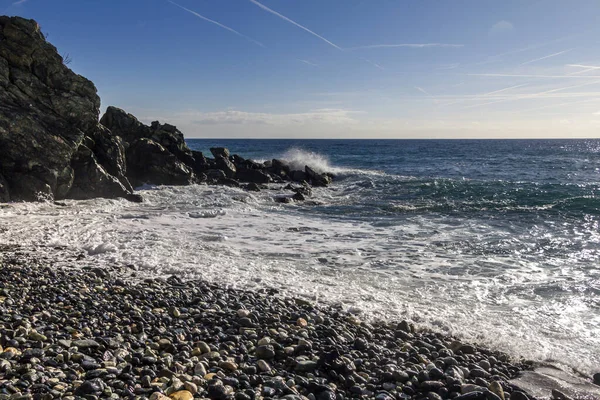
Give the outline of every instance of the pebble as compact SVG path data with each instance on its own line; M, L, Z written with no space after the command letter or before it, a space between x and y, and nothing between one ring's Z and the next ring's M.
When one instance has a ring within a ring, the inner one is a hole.
M271 370L271 368L269 364L265 361L261 359L259 361L258 359L257 365L260 370L264 372L270 372Z
M501 385L496 381L492 381L488 387L488 388L491 392L497 395L501 400L505 400L504 391Z
M260 359L270 359L274 358L275 354L274 346L270 345L263 345L257 347L255 353L256 353L256 357Z
M8 292L21 293L0 303L0 398L71 399L125 398L158 400L204 398L219 400L250 400L265 397L292 400L338 400L362 397L381 400L408 399L444 400L458 396L457 400L529 400L504 381L494 382L502 376L514 377L524 366L510 363L503 353L479 349L432 332L418 331L407 320L394 325L384 322L371 323L345 311L278 296L269 289L252 292L220 287L200 280L187 282L178 278L135 280L126 276L132 269L119 270L119 266L103 266L108 275L100 278L94 273L72 267L61 269L66 261L45 268L46 261L21 253L3 251L0 244L0 298Z
M169 398L175 400L190 400L194 398L193 394L190 391L186 390L182 390L173 393L169 395Z

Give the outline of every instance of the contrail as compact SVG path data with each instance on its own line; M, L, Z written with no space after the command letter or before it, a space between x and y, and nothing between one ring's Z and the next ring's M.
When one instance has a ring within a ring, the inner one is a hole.
M491 96L489 95L500 93L508 90L515 89L520 87L527 86L527 84L519 84L521 85L517 85L509 87L508 87L498 90L486 93L480 96Z
M414 48L443 47L452 48L464 47L464 44L457 44L435 43L424 43L420 44L416 43L403 43L401 44L380 44L360 46L349 48L347 50L369 49L380 48L397 48L401 47Z
M591 99L587 99L578 101L570 102L566 102L558 104L555 104L537 107L524 110L516 111L519 113L528 112L549 108L551 108L563 106L576 104L585 103L597 101L600 101L600 98L595 98Z
M370 60L363 57L358 57L362 60L372 65L381 70L385 70L382 66Z
M576 85L565 87L553 89L542 92L530 94L525 95L514 98L499 100L465 107L465 109L479 107L487 105L499 103L508 101L515 100L525 99L538 97L542 95L564 90L581 87L586 86L594 85L600 83L600 80L598 80L593 82Z
M414 86L415 89L419 91L428 96L433 97L431 94L422 88L417 86Z
M264 5L255 0L248 0L251 2L266 11L290 23L307 32L323 41L333 47L341 51L345 51L342 48L332 42L321 36L311 30L296 22L275 11Z
M519 88L520 87L527 86L527 84L519 84L521 85L517 85L509 87L486 93L479 95L474 96L467 98L460 99L444 104L441 105L445 107L451 105L453 105L459 103L463 103L470 100L477 100L482 98L483 97L489 96L507 91L513 89Z
M319 65L314 63L313 63L307 60L302 59L298 59L298 61L299 61L306 64L311 66L316 67Z
M234 29L206 17L200 14L182 6L171 0L166 0L170 3L206 21L216 25L235 34L248 40L264 48L267 47L260 42L249 37L239 32Z
M600 69L600 67L598 66L592 66L577 64L568 64L567 67L585 68L585 69L575 72L568 74L570 76L574 75L578 75L593 71Z
M522 63L521 66L524 65L530 64L538 61L553 57L572 51L575 48L571 48L571 49L566 50L555 53L539 58Z
M579 79L600 78L600 76L595 75L589 76L582 76L560 75L540 75L518 74L510 74L488 73L472 73L470 74L465 74L468 76L496 77L511 77L530 78L551 79L564 78Z

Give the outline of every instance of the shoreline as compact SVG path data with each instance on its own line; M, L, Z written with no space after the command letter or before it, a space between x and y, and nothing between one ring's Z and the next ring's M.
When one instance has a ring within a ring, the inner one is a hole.
M235 399L280 397L317 399L361 398L428 398L432 400L451 397L524 400L526 395L509 381L532 365L509 362L508 356L431 332L416 332L410 322L367 324L347 312L326 306L314 306L303 300L279 297L271 290L248 291L227 288L202 281L182 281L174 277L133 282L128 267L99 265L80 269L76 263L84 258L77 254L57 265L51 260L37 259L34 253L23 248L1 248L2 279L2 361L0 365L0 398L22 398L17 396L7 397L1 394L21 389L23 393L38 392L41 398L66 398L70 395L91 398L162 398L153 392L181 392L181 399L196 391L196 398Z

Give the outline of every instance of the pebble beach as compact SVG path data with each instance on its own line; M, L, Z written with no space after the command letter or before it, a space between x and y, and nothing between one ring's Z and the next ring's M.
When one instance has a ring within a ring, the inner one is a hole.
M384 322L368 321L334 307L315 305L303 300L282 297L274 290L245 291L223 287L199 280L183 281L176 277L144 279L132 266L89 266L85 256L62 249L60 262L36 257L36 253L20 247L4 247L0 257L3 274L0 280L0 399L121 399L263 399L275 398L316 400L356 398L395 399L524 400L529 397L508 381L530 366L511 360L504 354L488 350L431 332L417 330L407 321Z

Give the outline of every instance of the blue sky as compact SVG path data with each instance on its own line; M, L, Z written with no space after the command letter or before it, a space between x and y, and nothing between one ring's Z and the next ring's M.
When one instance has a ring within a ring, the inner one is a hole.
M596 0L413 1L373 0L75 0L0 0L1 13L36 19L58 51L73 58L69 67L96 83L104 107L115 104L146 122L157 119L175 124L189 137L368 138L407 138L600 137L600 2Z

